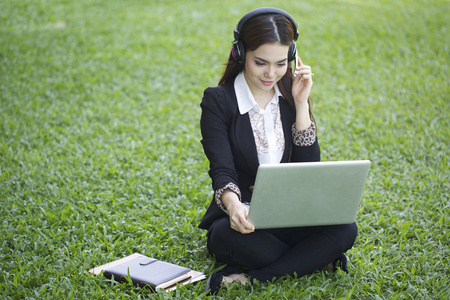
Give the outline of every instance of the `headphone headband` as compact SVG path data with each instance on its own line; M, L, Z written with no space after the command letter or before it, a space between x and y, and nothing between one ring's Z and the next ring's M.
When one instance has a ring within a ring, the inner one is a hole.
M291 23L294 30L294 40L295 42L298 38L299 34L296 23L295 22L293 18L286 12L282 10L277 8L267 7L261 7L263 8L258 8L251 11L245 14L238 23L236 28L234 31L234 37L236 41L239 40L240 32L242 28L248 20L249 20L258 15L269 14L280 14L288 18Z

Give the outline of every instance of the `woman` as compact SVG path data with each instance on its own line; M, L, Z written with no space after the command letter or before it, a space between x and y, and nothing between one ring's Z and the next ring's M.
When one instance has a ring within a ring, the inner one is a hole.
M294 76L290 65L296 58L297 27L292 17L282 10L271 8L260 8L247 13L239 22L234 33L235 39L225 71L217 87L206 89L201 105L202 111L201 121L202 143L210 164L209 173L214 191L214 197L199 226L207 231L207 243L209 251L221 262L229 265L209 277L206 288L215 294L224 282L256 280L269 281L287 275L301 276L328 266L334 268L340 261L340 267L346 272L346 258L343 253L352 247L357 233L357 224L260 230L256 230L247 218L248 210L244 203L251 202L251 193L259 164L270 163L307 162L320 160L320 150L309 102L312 80L311 68L298 58ZM273 201L283 201L281 196Z

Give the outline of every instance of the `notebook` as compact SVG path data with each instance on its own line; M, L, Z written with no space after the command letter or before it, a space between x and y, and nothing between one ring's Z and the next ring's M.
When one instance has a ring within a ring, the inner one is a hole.
M254 225L256 229L271 228L349 224L355 222L356 216L371 162L367 160L357 160L355 161L315 162L301 163L261 164L258 169L249 210L248 218Z
M196 282L206 278L203 273L196 271L177 265L145 256L141 254L135 253L126 257L92 269L88 272L98 275L102 273L108 278L113 278L117 281L126 281L129 279L135 284L141 286L151 286L154 290L161 289L168 291L176 289L177 285L182 284L186 284Z

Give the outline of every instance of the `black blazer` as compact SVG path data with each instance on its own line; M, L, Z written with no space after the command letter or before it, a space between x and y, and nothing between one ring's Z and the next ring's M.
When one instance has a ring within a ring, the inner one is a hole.
M234 80L231 80L224 85L206 89L201 103L202 113L200 122L202 137L201 141L206 155L210 163L209 174L212 180L212 186L214 191L221 188L231 182L237 185L241 190L242 202L250 202L252 193L250 188L254 183L259 164L254 137L248 113L241 115L238 108L237 99L234 88ZM281 96L279 100L281 118L285 139L285 148L281 163L292 162L299 162L320 161L320 151L318 140L311 146L297 146L293 144L291 128L295 120L295 108L287 103L288 102ZM207 230L216 219L227 216L216 204L213 198L198 227Z

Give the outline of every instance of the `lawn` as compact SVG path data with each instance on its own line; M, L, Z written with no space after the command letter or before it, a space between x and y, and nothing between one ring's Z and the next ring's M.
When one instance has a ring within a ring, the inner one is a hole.
M111 1L0 0L0 235L0 299L46 299L205 298L204 282L179 288L176 292L153 294L145 289L117 283L87 273L91 268L136 252L202 271L208 275L222 266L207 254L205 234L197 226L212 196L207 162L200 143L199 123L201 98L204 88L217 84L230 50L233 28L244 13L258 6L276 6L290 12L299 24L300 32L298 47L303 62L312 66L314 74L313 104L323 160L371 159L372 164L357 218L359 233L355 246L348 252L350 273L322 271L300 278L288 278L270 284L234 285L218 294L217 299L447 299L450 295L449 147L450 143L449 50L450 2L445 0L397 1L330 0L304 1L206 1L145 0Z

